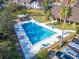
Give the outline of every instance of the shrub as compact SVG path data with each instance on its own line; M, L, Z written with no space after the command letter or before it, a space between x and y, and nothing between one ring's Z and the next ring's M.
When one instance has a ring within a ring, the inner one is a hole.
M28 15L29 14L36 15L44 15L44 12L41 10L27 10Z
M41 49L41 50L37 55L37 59L48 59L48 53L47 49Z
M76 28L76 33L79 34L79 24Z

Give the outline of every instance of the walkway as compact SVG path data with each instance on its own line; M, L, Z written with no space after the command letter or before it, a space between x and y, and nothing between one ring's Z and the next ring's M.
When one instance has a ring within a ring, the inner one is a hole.
M77 32L74 30L64 30L67 32Z
M30 59L30 54L31 56L30 51L31 47L30 42L26 36L26 34L24 32L23 28L18 24L17 23L14 27L15 31L19 41L21 48L22 51L20 52L22 52L25 59Z

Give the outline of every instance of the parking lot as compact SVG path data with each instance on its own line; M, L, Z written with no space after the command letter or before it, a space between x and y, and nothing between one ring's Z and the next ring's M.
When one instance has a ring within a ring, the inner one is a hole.
M79 59L79 37L77 38L73 38L72 41L68 42L65 46L61 47L55 54L54 57L50 58L53 59L64 59L62 58L67 59Z

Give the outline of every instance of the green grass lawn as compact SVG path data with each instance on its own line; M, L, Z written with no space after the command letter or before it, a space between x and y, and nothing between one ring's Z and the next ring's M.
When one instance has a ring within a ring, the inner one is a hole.
M30 9L26 10L27 13L33 15L45 15L44 11L43 10L33 9Z
M67 24L69 23L65 24L64 25L64 29L67 30L75 30L75 29L77 25L74 26L73 24ZM60 29L62 29L63 25L63 23L57 26L56 27Z
M73 26L75 25L67 23L65 24L64 25L64 29L67 30L75 30L77 26L78 25ZM53 23L51 24L57 27L55 28L62 29L63 27L63 23L57 24L58 23Z
M46 22L49 20L45 17L47 16L33 16L34 19L38 22L43 22L41 23Z
M12 43L8 40L0 40L0 45L2 46L6 46L10 43Z

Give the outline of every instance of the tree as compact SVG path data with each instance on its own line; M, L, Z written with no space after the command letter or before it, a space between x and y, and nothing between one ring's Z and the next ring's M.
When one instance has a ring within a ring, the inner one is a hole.
M48 59L48 53L47 49L42 49L37 55L37 59Z
M70 7L65 6L63 7L62 8L62 9L60 13L63 20L64 19L66 15L66 20L70 18L72 15L72 8Z
M11 57L10 52L10 51L7 47L5 48L0 48L0 55L2 55L2 58L5 59L11 59L10 55Z
M62 34L60 42L60 46L64 45L63 44L63 40L64 28L64 24L66 24L66 20L71 17L72 14L71 9L72 11L71 7L68 6L68 3L70 2L66 2L66 4L63 8L62 6L62 9L60 13L63 20L64 21L62 30Z
M48 5L50 4L50 1L46 0L45 0L41 3L45 11L49 10L48 9Z
M0 0L0 3L4 3L6 4L10 1L8 0Z
M49 20L51 18L49 18L51 14L51 8L53 7L50 6L51 2L50 0L45 0L41 3L46 14L47 19Z
M9 45L10 49L8 50L10 54L10 56L7 56L8 51L7 53L5 53L5 56L4 53L3 54L4 56L8 57L4 59L20 59L20 57L18 51L16 47L16 37L14 33L14 26L15 22L13 21L14 19L12 15L12 12L13 14L16 10L14 9L18 9L14 7L16 6L11 4L3 10L1 14L0 23L0 32L3 32L5 34L6 33L8 38L7 38L11 43ZM15 10L15 11L14 12L14 10ZM7 50L7 49L6 48L6 50Z

